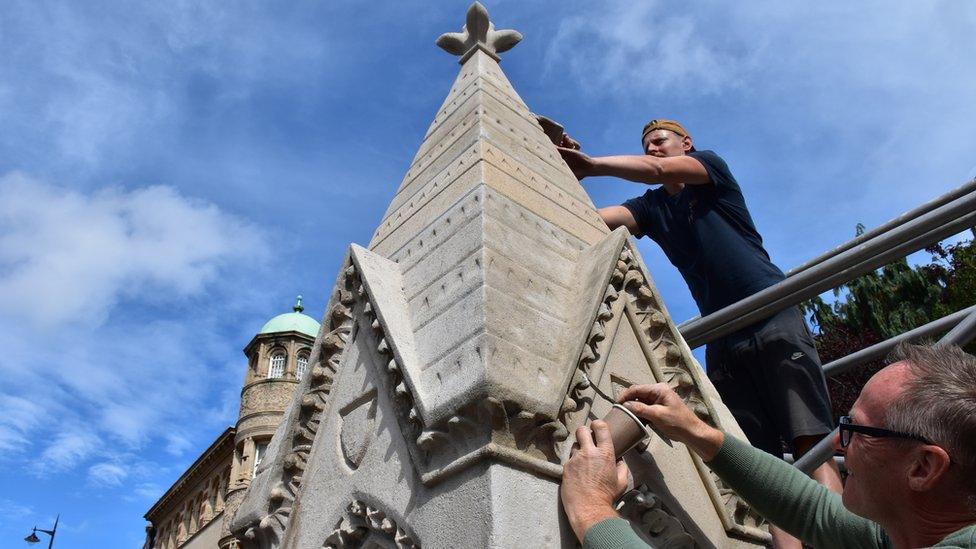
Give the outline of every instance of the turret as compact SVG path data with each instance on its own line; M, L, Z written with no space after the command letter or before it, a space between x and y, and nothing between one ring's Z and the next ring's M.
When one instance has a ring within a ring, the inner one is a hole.
M317 321L303 313L302 296L299 295L291 312L278 315L268 321L242 350L247 358L247 368L241 393L241 404L237 423L227 502L227 507L232 511L226 516L232 516L264 456L268 443L281 420L296 388L308 369L311 349L320 326ZM226 529L219 545L222 549L236 546Z

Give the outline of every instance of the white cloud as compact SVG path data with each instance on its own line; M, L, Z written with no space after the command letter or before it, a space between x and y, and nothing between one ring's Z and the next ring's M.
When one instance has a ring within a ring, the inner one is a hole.
M976 17L976 7L967 3L933 3L785 4L773 1L734 3L713 1L684 5L680 9L661 1L633 2L614 0L596 5L586 5L561 21L545 55L548 73L568 71L585 90L643 96L649 91L669 91L675 101L684 95L697 96L733 90L774 97L784 91L820 96L825 116L832 117L839 106L842 112L850 108L837 99L851 93L870 91L880 96L941 93L931 88L949 85L946 95L971 87L976 75L958 72L972 65L971 57L962 52Z
M193 446L191 441L180 433L170 432L165 435L164 437L166 441L166 452L175 457L178 457Z
M42 476L52 472L68 470L76 467L98 450L101 445L99 438L92 430L78 426L71 427L55 434L53 439L42 452L39 460L33 464L35 472Z
M120 486L125 479L129 476L127 470L121 465L117 463L107 462L102 462L88 467L88 480L95 485L102 487L113 487Z
M237 329L237 288L248 288L248 272L259 272L269 253L264 232L210 204L188 198L165 186L129 190L114 188L85 193L48 184L17 173L0 177L0 321L1 373L5 380L0 421L0 445L6 459L20 459L31 473L42 477L81 468L92 485L104 490L157 475L160 468L149 466L139 451L156 439L172 454L186 452L199 429L216 433L229 419L214 416L213 409L224 404L210 397L238 384L240 376L211 375L215 371L225 374L227 342L217 336L230 325ZM202 418L188 430L183 426L192 417Z
M30 441L27 435L31 429L42 421L47 411L38 402L15 395L0 393L0 402L3 402L3 408L0 414L0 452L6 455L17 455L30 446Z
M29 516L34 514L34 510L31 506L22 504L9 499L0 499L0 515L6 520L15 521Z
M261 254L262 239L252 227L212 206L184 197L172 188L158 186L132 190L107 189L86 195L35 180L20 174L8 174L0 179L0 315L45 328L71 322L100 323L123 298L139 297L153 301L172 301L199 293L216 275L221 267L244 255Z
M132 491L135 496L142 499L150 501L154 501L162 495L164 491L161 487L156 484L150 483L142 483L135 486Z
M293 82L296 87L310 74L320 74L329 52L319 28L305 20L291 21L266 13L276 8L260 5L231 7L218 2L167 2L147 4L136 9L117 9L96 0L83 3L45 3L42 10L31 2L5 5L5 32L0 37L0 46L7 52L0 66L0 81L16 83L0 87L0 112L12 115L8 120L31 137L37 137L59 153L58 162L72 163L84 168L96 168L115 154L129 154L132 141L178 133L185 116L184 105L207 77L224 84L216 103L226 105L247 98L254 87L269 82Z
M711 94L740 83L739 75L749 62L748 52L739 55L722 47L723 40L703 40L703 24L684 10L676 11L671 5L657 1L631 2L618 0L604 3L566 18L561 22L546 54L547 72L568 70L584 88L593 92L599 90L639 94L648 89L675 93L682 90Z

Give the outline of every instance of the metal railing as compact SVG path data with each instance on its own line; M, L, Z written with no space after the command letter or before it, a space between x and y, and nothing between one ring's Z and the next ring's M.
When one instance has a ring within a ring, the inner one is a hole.
M891 230L907 222L931 211L967 194L976 190L976 179L975 179L949 192L860 235L853 239L787 272L787 276L793 276L823 262L828 259L863 243L883 233Z
M816 444L793 465L805 473L809 474L818 467L833 456L835 450L833 442L838 432L836 428ZM973 339L976 334L976 306L971 307L955 314L965 313L961 321L935 344L939 346L950 345L964 345Z
M769 317L779 312L915 252L976 225L976 179L959 188L923 206L890 221L882 226L888 228L883 231L873 230L847 243L792 271L790 276L781 282L702 318L691 319L677 327L690 347L694 348Z
M833 361L823 366L824 376L831 377L837 375L872 361L884 358L900 343L908 341L915 341L926 339L951 329L976 310L976 305L974 305L946 316L904 333L873 345Z
M786 309L949 237L976 226L976 178L956 189L899 216L789 271L784 281L704 317L690 319L677 327L690 347L694 348L753 324ZM976 304L967 308L836 360L824 366L825 376L833 376L886 356L895 346L904 341L915 341L948 331L937 344L963 345L976 338ZM794 464L808 474L832 456L835 431L823 438Z

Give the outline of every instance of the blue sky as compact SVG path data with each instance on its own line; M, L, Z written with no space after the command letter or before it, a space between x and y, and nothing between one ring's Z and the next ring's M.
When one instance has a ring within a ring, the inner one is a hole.
M468 1L369 4L346 2L65 2L12 0L0 7L0 262L0 543L15 547L35 523L47 528L60 511L59 545L73 547L135 547L142 543L145 510L215 436L235 421L245 364L241 350L268 317L288 310L296 294L303 293L308 313L320 317L347 244L366 244L458 70L455 59L432 45L437 35L460 28ZM749 2L615 2L485 2L497 26L522 31L525 41L504 56L502 67L530 108L560 121L593 154L639 153L639 130L651 117L679 118L703 147L727 158L774 260L786 270L852 237L857 222L873 227L976 176L976 58L971 54L976 3L959 1L827 3ZM652 242L639 244L673 315L679 321L697 313L684 284ZM616 204L643 191L636 185L604 178L584 182L597 205Z

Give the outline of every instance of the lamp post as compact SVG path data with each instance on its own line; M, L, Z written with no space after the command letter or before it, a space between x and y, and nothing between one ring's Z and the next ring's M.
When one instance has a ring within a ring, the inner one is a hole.
M39 531L50 536L50 539L48 549L52 548L55 535L59 519L59 515L55 519L54 527L50 530L39 529L35 526L32 530L31 534L24 538L27 543L32 545L40 542L40 540L35 533Z

